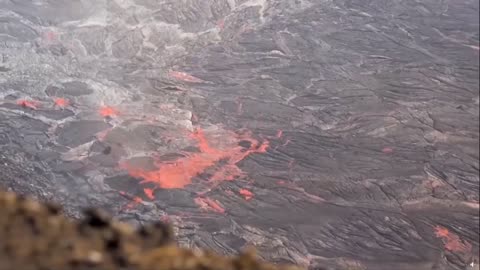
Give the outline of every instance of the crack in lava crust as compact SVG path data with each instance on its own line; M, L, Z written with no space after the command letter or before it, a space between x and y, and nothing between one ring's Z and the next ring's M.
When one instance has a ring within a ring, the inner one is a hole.
M198 153L187 153L186 157L170 162L165 162L157 161L154 170L147 170L133 166L127 162L121 165L132 177L144 179L140 183L154 183L158 188L169 189L178 189L183 188L192 183L193 178L201 174L211 167L218 165L219 167L210 178L210 183L214 186L223 181L231 181L244 174L244 173L236 164L252 153L262 153L266 152L269 145L268 141L260 142L252 137L249 131L242 134L237 134L230 132L223 136L221 141L209 141L205 133L202 129L198 128L189 137L195 141L199 151ZM153 199L152 190L146 190L146 196ZM223 142L223 146L214 147L214 145L221 145ZM244 144L240 145L241 141Z

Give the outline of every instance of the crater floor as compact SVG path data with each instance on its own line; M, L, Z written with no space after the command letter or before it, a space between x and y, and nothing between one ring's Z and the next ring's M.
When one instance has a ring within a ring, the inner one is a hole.
M286 262L317 269L321 266L331 269L479 269L479 1L347 0L162 0L40 0L34 1L0 0L0 184L2 188L60 203L70 217L77 218L85 207L101 207L123 221L138 224L160 220L172 223L182 246L208 248L223 254L233 254L248 246L255 246L262 258L275 262Z

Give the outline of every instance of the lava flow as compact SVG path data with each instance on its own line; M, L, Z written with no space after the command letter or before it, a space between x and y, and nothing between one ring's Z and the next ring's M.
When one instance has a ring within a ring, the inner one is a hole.
M221 206L217 200L206 198L205 198L198 197L194 199L195 203L200 206L201 209L207 210L211 210L215 212L223 214L224 212L225 214L225 209Z
M191 183L193 178L201 174L208 168L218 165L218 167L209 181L215 184L221 181L232 180L244 174L236 164L252 153L265 152L268 147L268 141L261 143L248 134L240 135L236 134L232 135L235 144L230 147L224 147L214 148L208 140L203 130L198 129L191 134L191 138L196 141L200 153L190 153L185 157L169 163L157 162L155 170L147 170L140 168L135 168L128 164L124 164L124 168L128 171L131 176L143 179L142 183L152 183L160 188L169 189L183 188ZM238 144L242 141L244 146Z
M467 253L471 252L472 248L471 244L463 240L457 235L451 232L446 228L441 226L436 226L435 229L435 235L439 238L441 239L444 244L445 249L454 252Z
M99 110L99 114L104 117L113 117L118 116L119 113L118 112L115 108L108 106L101 106Z
M31 100L27 100L23 99L25 100L19 100L17 101L17 105L35 110L37 110L39 106L39 102Z
M59 108L63 108L67 107L70 103L69 100L68 100L64 98L55 98L54 101L55 105L59 107Z
M250 190L246 189L241 189L239 192L247 201L252 199L254 195L253 194Z

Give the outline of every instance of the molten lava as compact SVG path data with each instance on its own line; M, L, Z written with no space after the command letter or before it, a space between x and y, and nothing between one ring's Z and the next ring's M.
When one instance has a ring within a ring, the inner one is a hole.
M63 98L55 98L54 101L55 105L61 108L63 108L67 107L70 103L67 99Z
M471 244L467 242L462 240L459 236L451 232L446 228L441 226L436 226L435 229L435 235L442 240L443 243L446 250L453 251L451 252L470 253L472 249L472 248Z
M144 188L143 190L145 194L149 199L153 200L155 198L154 195L154 190L149 188Z
M239 192L247 201L252 199L254 195L250 190L246 189L241 189Z
M107 106L101 106L99 110L99 114L104 117L111 117L118 116L118 112L115 108Z
M123 191L120 191L119 194L125 197L131 201L126 205L122 208L127 209L132 209L136 207L139 204L143 202L142 198L141 198L137 196L133 196Z
M217 200L211 199L207 197L208 198L197 197L194 201L201 209L208 210L212 210L218 213L222 213L222 215L225 211L225 210L220 204Z
M161 188L168 189L183 188L191 183L193 178L199 175L209 168L213 168L216 164L218 166L210 179L210 183L216 184L221 181L232 180L244 174L236 164L251 154L265 152L268 147L268 141L261 143L247 134L240 135L236 134L231 134L231 138L227 138L234 142L227 146L214 148L208 140L203 130L198 129L189 136L195 141L199 149L199 153L189 153L187 156L172 162L157 162L155 170L146 170L142 168L136 168L128 164L123 164L123 167L128 171L131 176L143 179L142 183L153 183ZM239 141L248 142L248 148L238 145Z
M37 110L39 106L39 102L31 100L18 100L17 103L17 105L35 110Z

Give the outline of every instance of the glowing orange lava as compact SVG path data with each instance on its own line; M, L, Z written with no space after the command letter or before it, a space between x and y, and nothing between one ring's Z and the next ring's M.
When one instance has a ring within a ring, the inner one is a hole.
M217 200L211 199L207 197L207 198L198 197L194 199L195 203L202 209L207 210L212 210L218 213L225 213L225 210L220 204Z
M437 226L433 229L435 229L435 235L441 239L444 245L445 249L453 252L470 253L472 249L472 248L471 244L467 242L462 240L459 236L451 232L446 228L441 226Z
M123 191L118 192L123 196L124 196L130 200L132 200L123 208L128 209L132 209L139 204L143 202L142 198L138 197L139 196L134 196L130 195Z
M17 103L17 105L35 110L37 110L39 105L39 102L31 100L18 100Z
M100 115L102 115L104 117L113 117L118 116L118 112L115 108L107 106L101 106L99 110Z
M239 192L240 194L244 196L245 200L247 200L247 201L253 198L254 194L249 190L245 189L241 189Z
M145 194L149 199L153 200L155 198L154 194L154 190L149 188L144 188L143 190Z
M54 101L55 105L61 108L63 108L67 107L70 103L67 99L63 98L55 98Z
M142 183L153 183L161 188L168 189L183 188L191 183L193 178L204 172L208 168L219 165L209 182L217 183L221 181L233 180L242 175L244 173L235 165L249 155L253 153L265 152L268 147L268 141L261 143L247 134L242 135L232 134L235 143L228 147L215 148L211 146L203 130L198 129L189 136L195 140L200 151L199 153L191 153L185 157L172 162L167 163L157 162L155 170L147 170L140 168L136 168L128 164L123 164L123 167L128 171L131 176L143 179ZM246 149L237 143L241 141L248 141L250 146Z

